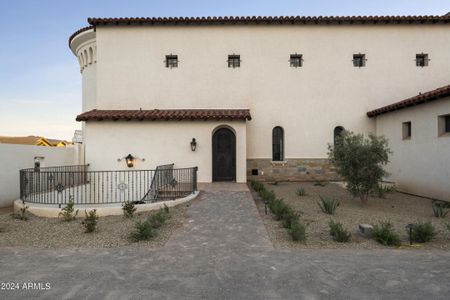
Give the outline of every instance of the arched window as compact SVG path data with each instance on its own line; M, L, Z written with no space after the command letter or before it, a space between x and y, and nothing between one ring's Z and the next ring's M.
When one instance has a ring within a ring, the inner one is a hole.
M341 126L338 126L334 128L334 147L340 143L340 140L342 136L345 131L345 128Z
M272 160L275 161L283 161L284 159L284 131L282 127L278 126L273 128L272 135Z

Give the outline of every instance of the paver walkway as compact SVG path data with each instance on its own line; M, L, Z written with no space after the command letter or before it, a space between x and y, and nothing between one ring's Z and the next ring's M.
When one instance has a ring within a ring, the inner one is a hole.
M0 282L48 282L52 285L50 290L36 290L0 291L0 299L23 299L34 297L45 299L209 299L447 299L450 294L450 253L437 251L367 250L362 251L352 250L285 250L273 249L268 240L265 230L249 192L241 189L225 192L215 186L193 202L189 209L185 226L172 237L165 247L158 249L135 248L59 250L0 248Z

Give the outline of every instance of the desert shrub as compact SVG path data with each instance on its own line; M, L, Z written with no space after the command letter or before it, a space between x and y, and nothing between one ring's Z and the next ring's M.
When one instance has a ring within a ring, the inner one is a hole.
M395 232L391 223L389 222L380 222L379 224L375 225L373 225L372 237L378 242L384 245L391 246L400 246L401 243L399 235Z
M282 217L283 223L283 227L288 229L292 228L292 224L299 221L299 214L295 212L292 208L289 207L285 212Z
M85 218L82 222L83 227L84 225L85 231L86 233L90 233L94 231L95 231L98 221L99 218L96 212L96 209L91 210L93 211L89 211L89 214L85 209Z
M308 195L307 194L304 188L302 187L298 188L296 191L296 195L300 197L304 196Z
M132 218L134 214L137 209L134 203L130 201L125 201L122 206L123 213L126 218Z
M329 232L335 241L340 242L349 242L351 239L351 233L346 230L341 223L332 221L330 221L329 224L330 230Z
M251 181L251 187L257 192L261 191L262 190L265 188L263 183L254 181Z
M291 227L288 231L293 241L305 241L306 239L306 228L304 224L302 223L297 219L296 221L292 222Z
M432 203L432 207L433 211L435 217L439 218L443 218L447 215L449 211L447 210L445 210L445 204L441 202L436 201Z
M373 193L375 195L379 198L383 198L382 199L386 198L386 194L392 193L396 191L396 187L392 185L393 186L384 186L380 184L379 184Z
M329 153L328 151L329 158L336 168L337 173L347 182L347 188L353 196L360 198L363 203L367 202L369 194L376 192L380 182L387 174L383 167L389 162L389 155L391 152L389 148L387 139L381 136L379 137L369 133L368 139L361 134L355 134L351 132L344 132L338 139L335 147L330 144L328 145Z
M58 217L62 216L63 217L63 221L69 222L75 220L76 217L78 213L78 210L75 211L73 199L71 198L66 206L67 207L62 208L60 214L59 212Z
M277 199L275 200L274 200L269 203L269 207L272 212L275 216L276 220L282 220L285 215L289 214L292 209L282 200L284 199Z
M435 229L433 225L429 222L420 222L413 224L411 235L412 240L416 242L423 243L431 241L436 235L437 234Z
M130 237L133 241L149 240L150 239L156 236L156 232L148 220L143 222L140 221L136 222L134 227L134 231L131 232Z
M14 220L15 219L26 221L28 220L28 209L29 207L24 205L23 207L18 210L20 211L16 213L12 213L11 216Z
M266 189L265 190L265 186L263 189L259 191L258 195L261 197L264 202L268 204L276 199L275 193Z
M320 198L320 202L317 202L320 208L324 213L333 215L339 205L339 201L334 198L329 197L325 197L319 196Z
M157 229L159 228L165 223L169 216L163 208L161 208L158 212L150 216L148 219L149 224L155 229Z

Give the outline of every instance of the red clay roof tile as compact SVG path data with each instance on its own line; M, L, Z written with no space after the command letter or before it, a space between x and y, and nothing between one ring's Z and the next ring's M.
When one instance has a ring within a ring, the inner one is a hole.
M390 112L394 111L413 106L424 103L440 99L450 96L450 85L448 85L443 87L417 95L413 97L391 104L371 111L367 112L367 117L373 117Z
M251 117L249 109L170 109L172 110L165 109L161 110L157 109L151 110L97 110L95 109L78 115L76 119L78 121L91 121L114 120L112 121L125 120L127 121L132 120L148 120L152 121L163 120L251 120Z

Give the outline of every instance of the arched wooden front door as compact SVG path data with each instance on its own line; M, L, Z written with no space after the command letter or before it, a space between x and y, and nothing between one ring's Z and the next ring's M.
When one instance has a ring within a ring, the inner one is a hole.
M221 128L214 133L212 142L213 172L213 181L236 181L236 138L234 133L229 129L225 128Z

